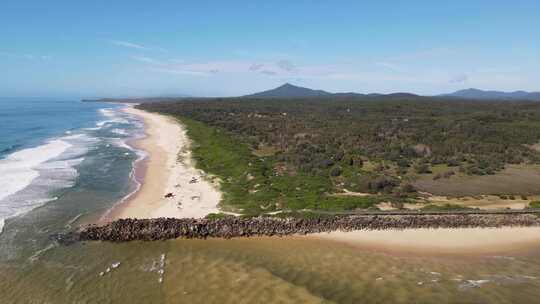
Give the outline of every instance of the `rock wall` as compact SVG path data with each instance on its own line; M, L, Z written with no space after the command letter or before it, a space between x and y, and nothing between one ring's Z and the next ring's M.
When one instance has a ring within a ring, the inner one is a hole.
M361 215L335 216L321 219L277 218L266 217L248 218L229 217L217 219L185 219L169 218L147 219L121 219L103 226L89 226L76 233L64 237L65 240L95 240L119 242L138 240L148 241L181 238L197 238L202 239L210 237L225 238L261 236L282 236L337 231L430 228L500 227L507 226L540 226L540 217L536 214L491 214L487 215L471 214L448 214L446 215Z

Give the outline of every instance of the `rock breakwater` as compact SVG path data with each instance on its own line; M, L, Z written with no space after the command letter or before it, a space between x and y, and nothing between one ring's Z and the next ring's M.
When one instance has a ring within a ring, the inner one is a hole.
M223 238L263 236L283 236L338 231L432 228L467 228L480 227L484 228L540 226L540 217L536 214L447 214L445 215L358 215L336 216L315 219L291 218L257 217L253 218L229 217L214 219L185 219L169 218L147 219L121 219L102 226L88 226L68 237L64 236L64 240L73 239L82 241L95 240L121 242L139 240L148 241L181 238L195 238L202 239L212 237Z

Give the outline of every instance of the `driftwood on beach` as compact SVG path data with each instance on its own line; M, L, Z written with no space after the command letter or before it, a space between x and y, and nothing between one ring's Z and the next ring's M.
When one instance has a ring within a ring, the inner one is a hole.
M79 241L94 240L120 242L139 240L149 241L182 238L193 238L202 239L211 237L224 238L262 236L283 236L338 231L401 229L426 228L462 228L483 227L481 228L540 226L540 217L536 214L456 214L424 215L358 215L336 216L315 219L262 217L250 218L227 217L216 219L183 219L169 218L147 219L123 219L112 222L104 226L88 226L73 236Z

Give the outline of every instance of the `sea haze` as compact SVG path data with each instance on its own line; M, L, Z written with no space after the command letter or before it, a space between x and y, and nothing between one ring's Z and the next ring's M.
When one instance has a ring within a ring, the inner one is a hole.
M107 163L96 164L97 159L108 153L132 161L141 156L124 142L142 132L142 124L136 119L120 111L121 105L98 103L85 103L75 100L1 98L0 106L0 233L2 233L6 219L15 218L47 203L58 199L70 191L82 191L76 187L80 180L81 173L86 176L90 175L107 174ZM125 175L129 175L129 167L124 170ZM83 165L95 162L95 166ZM80 172L84 169L90 172Z

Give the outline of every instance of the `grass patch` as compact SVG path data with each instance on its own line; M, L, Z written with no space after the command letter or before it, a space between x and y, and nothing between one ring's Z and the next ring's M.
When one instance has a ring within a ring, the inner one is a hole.
M462 210L473 210L474 208L467 207L459 205L446 203L448 204L440 205L430 204L425 206L420 209L423 211L443 211Z
M431 177L417 179L412 183L418 190L428 192L436 195L451 196L466 196L485 195L490 194L494 195L503 194L507 196L513 195L518 197L522 195L535 195L539 193L540 173L540 166L532 164L526 165L509 165L503 170L493 175L473 176L464 175L459 173L449 179L443 178L434 181Z
M210 213L205 216L206 219L210 219L214 220L221 219L229 217L233 217L235 216L223 213Z
M260 156L254 155L248 145L224 130L219 129L191 119L180 117L180 121L186 126L188 136L192 141L192 154L198 168L220 178L223 195L221 206L224 210L238 212L249 215L254 215L279 210L300 210L304 209L325 210L351 210L359 208L368 208L383 200L379 196L359 197L334 197L327 194L333 192L333 186L329 177L302 173L275 172L276 159L272 156Z
M540 208L540 201L534 201L530 202L528 207L531 208Z

